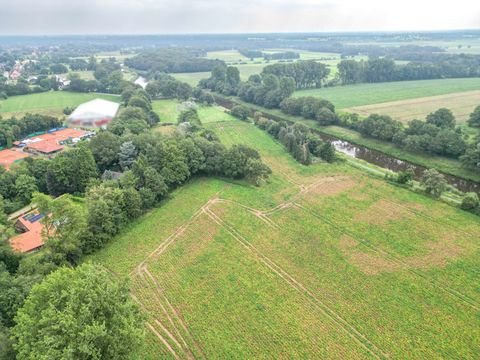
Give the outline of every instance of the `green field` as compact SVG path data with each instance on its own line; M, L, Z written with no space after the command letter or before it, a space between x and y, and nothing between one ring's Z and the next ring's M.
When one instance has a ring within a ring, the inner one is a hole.
M179 107L181 103L179 101L172 99L165 99L163 100L154 100L152 103L153 109L160 117L161 123L177 123L178 117L180 113ZM218 106L200 106L198 109L198 113L201 119L203 124L214 122L220 122L236 120L234 117L227 113L225 113L224 109Z
M20 117L28 113L35 113L54 116L64 116L63 111L64 107L75 107L84 102L99 98L117 102L121 100L119 96L90 93L75 93L63 91L57 91L55 92L48 92L35 94L16 96L11 97L5 100L0 100L0 115L4 118L8 118L13 116Z
M298 164L269 135L250 124L234 120L226 122L218 114L218 122L203 120L208 128L216 132L224 144L244 143L257 149L273 171L270 182L259 188L240 182L215 179L196 179L175 191L161 206L137 220L91 259L100 262L119 276L127 276L131 279L132 295L146 314L147 341L139 359L172 358L334 358L338 359L389 358L476 358L480 344L480 297L478 268L480 264L478 237L480 225L476 216L369 176L345 163L328 164L318 163L308 167Z
M165 100L156 100L152 101L152 105L153 111L159 115L161 122L176 123L179 113L179 108L180 102L175 99L169 99Z
M314 96L323 98L333 102L338 109L348 108L358 106L375 104L394 101L413 99L423 97L450 94L460 92L476 90L480 90L480 78L467 78L463 79L450 79L428 80L410 81L351 85L317 89L305 90L295 92L294 96Z

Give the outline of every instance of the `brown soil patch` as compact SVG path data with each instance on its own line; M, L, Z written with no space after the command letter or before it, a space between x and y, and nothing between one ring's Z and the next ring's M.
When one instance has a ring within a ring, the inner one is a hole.
M396 220L402 220L412 218L413 214L407 208L391 202L382 199L378 201L368 208L364 213L360 213L355 216L354 220L366 222L370 224L380 225Z
M310 195L331 196L336 195L352 188L357 184L353 179L346 177L333 177L329 178L325 178L324 181L320 180L319 182L314 184L308 188L304 193ZM309 196L306 197L309 198Z
M379 253L366 253L357 248L359 242L347 235L344 235L340 238L339 247L350 263L356 267L366 275L375 275L386 272L394 272L403 269L425 269L433 267L443 267L461 256L465 252L465 248L455 243L457 235L453 233L447 233L438 241L430 241L425 244L426 254L411 257L404 259L387 259Z
M416 256L405 260L409 265L416 268L443 267L447 265L450 262L460 257L465 252L465 248L455 243L457 235L453 233L446 233L437 241L430 241L425 244L428 254Z
M340 239L340 248L350 263L356 267L366 275L376 275L385 272L393 272L402 268L402 264L397 263L391 260L386 259L378 254L365 253L360 250L356 249L356 247L359 243L354 239L347 235L343 235Z

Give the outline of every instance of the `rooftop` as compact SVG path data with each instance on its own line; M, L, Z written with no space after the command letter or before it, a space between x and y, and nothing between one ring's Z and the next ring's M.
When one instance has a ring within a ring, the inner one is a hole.
M115 117L118 111L120 105L114 102L102 99L95 99L88 102L82 104L78 106L75 110L67 119L83 118L104 117Z
M34 210L30 212L21 216L17 219L16 226L17 228L21 228L24 232L11 238L9 241L12 248L15 251L22 253L30 252L39 248L44 244L42 237L42 232L43 226L40 221L44 214L39 214L37 210Z
M16 146L22 143L26 144L26 147L33 150L47 154L62 150L64 148L60 143L70 139L74 139L81 138L87 135L88 133L82 130L67 128L44 134L28 139L24 140L21 142L15 142Z

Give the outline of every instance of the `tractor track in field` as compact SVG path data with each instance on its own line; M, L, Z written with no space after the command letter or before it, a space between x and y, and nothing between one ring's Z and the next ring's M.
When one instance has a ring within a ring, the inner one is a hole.
M236 230L219 217L207 207L204 211L214 222L221 226L236 240L272 271L285 281L289 285L296 290L305 295L308 299L314 303L324 316L328 318L373 356L379 360L390 357L368 339L368 338L322 301L311 291L268 257L262 253L254 246L249 242Z
M294 205L334 228L341 233L350 237L358 241L371 250L384 257L400 265L404 266L406 270L427 282L434 287L448 294L452 297L460 301L464 304L480 312L480 305L477 301L466 295L450 287L432 279L426 275L412 268L411 265L392 253L382 249L372 244L366 239L360 237L341 226L335 222L302 205L297 203L294 204Z
M388 354L384 352L338 313L326 304L310 290L267 256L262 253L234 228L222 219L211 209L212 205L220 203L232 204L241 208L258 218L267 226L276 230L281 230L280 226L269 217L285 209L296 208L303 210L334 228L341 233L352 237L381 256L405 267L409 272L467 306L480 310L480 306L477 301L462 293L450 287L432 279L419 271L412 269L410 265L394 254L384 250L370 243L368 239L360 238L343 227L334 219L328 219L313 210L298 203L306 194L325 183L348 180L349 176L330 176L321 178L309 184L299 184L289 181L295 189L300 189L290 200L283 202L272 208L263 210L247 206L236 201L221 198L217 195L206 202L184 223L180 226L169 236L132 271L131 275L148 277L153 285L149 287L155 291L155 297L170 323L175 328L176 336L170 332L156 319L157 324L167 336L162 336L158 330L152 324L146 323L149 328L164 344L168 344L167 348L176 359L180 356L168 342L166 337L171 339L180 348L187 358L195 358L186 341L181 334L182 330L194 345L197 353L206 358L201 348L189 331L186 325L169 301L161 291L161 287L147 268L147 263L151 259L160 257L202 214L206 214L211 220L223 228L237 241L273 272L294 289L301 293L333 323L374 357L380 359L389 358ZM404 208L415 215L423 217L438 224L437 220L419 211L393 201L386 200L393 204ZM466 231L461 232L472 236L472 234ZM168 309L164 305L161 298L166 302ZM181 325L175 325L176 321Z

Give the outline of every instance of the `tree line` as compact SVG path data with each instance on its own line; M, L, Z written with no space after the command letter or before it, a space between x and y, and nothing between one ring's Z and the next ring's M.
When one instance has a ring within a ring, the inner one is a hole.
M205 51L199 49L187 48L164 48L160 49L146 50L133 57L125 59L125 65L137 70L148 72L178 73L187 72L199 72L210 71L216 66L223 63L223 61L203 58L201 57L206 55Z
M354 60L343 60L337 65L339 79L342 84L371 83L398 81L450 78L480 77L480 56L476 57L471 57L466 56L456 56L452 58L448 57L435 62L410 62L406 64L397 64L392 58L370 58L366 61L362 60L358 61Z

